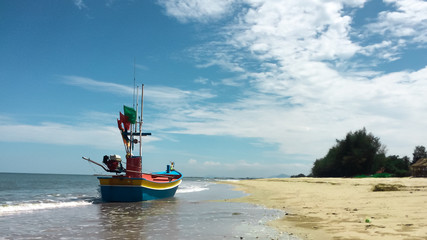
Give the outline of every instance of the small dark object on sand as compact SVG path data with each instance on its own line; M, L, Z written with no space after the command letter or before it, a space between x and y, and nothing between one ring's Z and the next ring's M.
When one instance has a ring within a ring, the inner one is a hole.
M399 191L404 187L403 185L395 184L387 184L379 183L381 184L377 184L373 187L372 191Z

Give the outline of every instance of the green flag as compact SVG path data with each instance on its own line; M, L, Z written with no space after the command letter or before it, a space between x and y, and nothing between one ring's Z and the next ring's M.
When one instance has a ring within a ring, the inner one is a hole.
M133 124L137 123L136 122L136 112L133 108L129 107L128 107L124 105L124 112L125 116L129 117L128 118L128 121Z

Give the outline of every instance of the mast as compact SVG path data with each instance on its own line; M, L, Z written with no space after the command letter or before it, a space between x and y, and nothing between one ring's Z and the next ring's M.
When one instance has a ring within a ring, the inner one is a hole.
M134 78L133 99L132 105L133 109L137 109L137 98L138 90L136 84L136 61L134 56ZM134 142L133 133L136 132L136 122L135 124L131 124L130 129L130 136L129 138L131 142L130 144L129 151L128 151L131 157L134 146ZM136 111L136 116L138 116L138 115Z
M135 110L135 101L137 101L137 99L135 97L136 81L136 76L135 78L136 69L135 71L136 67L135 58L134 56L134 81L133 96L133 107Z
M141 111L140 115L139 130L139 136L140 150L139 148L141 158L142 160L142 132L143 116L143 96L144 84L142 84L141 89Z
M138 122L137 120L139 119L136 119L136 120L135 124L132 124L131 128L133 133L137 133L137 126ZM131 135L131 139L132 151L134 148L134 143L135 145L134 138L133 134L132 133ZM136 118L139 118L138 117L138 102L136 101L136 107L134 108L136 111ZM136 98L135 98L137 101L138 97L139 91L139 86L137 86L136 91Z

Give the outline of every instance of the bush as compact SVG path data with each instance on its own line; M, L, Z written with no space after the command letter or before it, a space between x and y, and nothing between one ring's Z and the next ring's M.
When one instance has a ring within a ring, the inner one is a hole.
M394 176L392 175L394 174L386 173L378 173L373 175L372 176L372 177L377 178L386 178Z
M303 174L301 173L297 175L292 175L291 178L296 178L307 177Z

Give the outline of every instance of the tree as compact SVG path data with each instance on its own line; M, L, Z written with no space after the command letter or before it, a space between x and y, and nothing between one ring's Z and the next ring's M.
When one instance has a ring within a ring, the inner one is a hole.
M410 176L410 170L409 168L410 162L408 157L398 158L400 157L396 155L392 155L387 157L385 162L384 165L385 172L390 173L397 177L403 177Z
M377 170L375 162L380 158L385 156L385 146L382 146L380 139L372 135L371 133L367 134L365 128L364 128L353 133L349 132L343 140L336 140L336 145L332 147L324 158L318 159L315 162L312 171L313 176L318 177L348 177L363 174L371 174Z
M416 146L414 150L413 157L413 159L412 164L416 163L418 160L423 158L427 158L427 154L426 150L424 146Z

